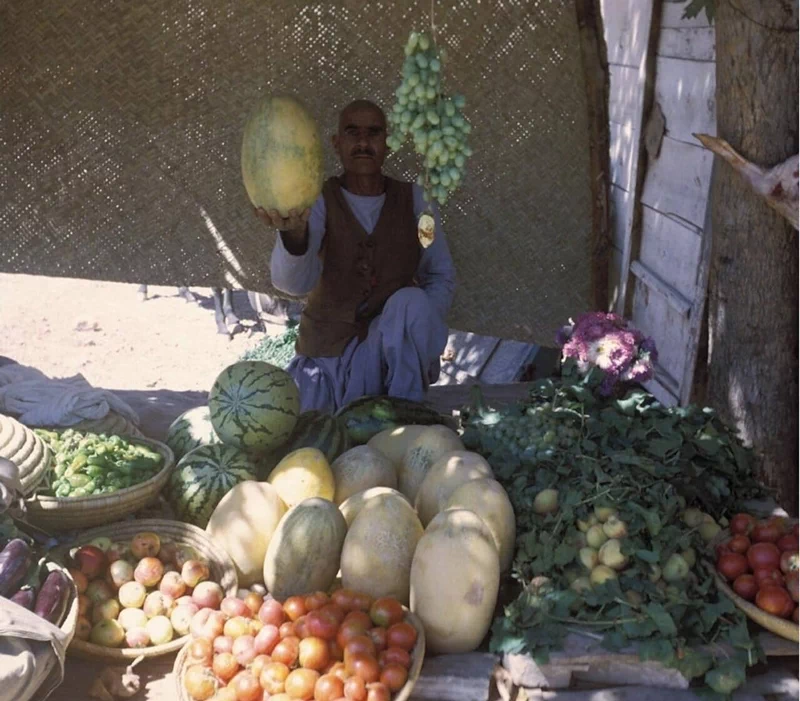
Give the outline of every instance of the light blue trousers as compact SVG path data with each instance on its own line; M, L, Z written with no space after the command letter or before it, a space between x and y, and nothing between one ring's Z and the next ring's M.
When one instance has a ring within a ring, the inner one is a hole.
M371 321L367 337L361 343L356 337L349 343L341 357L314 358L298 355L291 362L288 369L300 389L301 411L315 409L331 413L353 400L366 395L386 395L421 401L430 383L437 380L440 369L440 357L448 339L448 326L431 304L425 292L418 288L411 287L400 289L388 299L381 314Z

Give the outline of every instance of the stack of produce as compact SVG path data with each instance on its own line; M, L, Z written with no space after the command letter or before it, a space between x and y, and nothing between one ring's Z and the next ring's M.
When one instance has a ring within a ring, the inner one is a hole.
M190 546L176 543L153 532L142 531L133 536L130 541L112 541L104 536L76 548L70 553L69 571L76 584L79 595L79 616L75 638L104 647L146 648L167 643L188 633L192 617L201 609L217 609L224 596L221 586L210 579L210 569L206 560Z
M378 397L359 400L336 416L355 445L332 460L318 447L299 447L281 458L262 481L247 479L233 486L210 514L206 531L231 556L243 586L263 582L270 594L281 600L331 590L339 579L344 588L361 592L373 598L392 597L417 613L428 632L427 647L436 652L472 651L482 642L489 628L498 592L501 572L509 568L513 553L515 522L511 503L485 458L466 449L455 431L432 420L439 415L418 403ZM418 416L429 424L410 424ZM323 415L314 420L332 421Z
M260 701L263 697L276 701L306 700L333 701L343 698L370 701L387 701L406 684L414 657L418 631L406 618L402 605L392 597L373 598L360 592L338 589L329 594L323 591L289 597L284 600L264 596L256 587L237 596L223 599L218 610L197 612L190 625L192 640L187 646L178 682L193 701Z
M0 595L33 612L56 626L62 625L67 614L70 603L74 598L74 586L61 567L49 566L52 562L28 537L18 531L9 517L0 514Z
M712 573L702 560L709 557L709 543L746 500L765 497L768 491L752 477L750 454L709 408L666 408L641 389L601 396L602 375L593 373L540 381L533 389L529 400L494 412L483 407L478 393L468 413L463 439L466 446L487 458L511 498L517 518L517 534L512 576L518 585L518 595L492 627L491 649L496 652L529 653L541 660L561 646L570 627L588 627L614 650L636 641L642 659L656 660L680 670L687 678L702 677L713 688L721 692L735 688L762 653L749 634L744 616L716 587ZM728 644L728 650L712 647L711 642Z
M51 467L37 493L44 496L67 497L79 497L111 493L146 482L163 469L164 459L160 453L124 436L91 433L69 428L64 430L35 429L35 433L47 444L54 456Z

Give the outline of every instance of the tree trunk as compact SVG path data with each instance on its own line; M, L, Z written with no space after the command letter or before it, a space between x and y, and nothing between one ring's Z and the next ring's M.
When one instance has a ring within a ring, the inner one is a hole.
M718 159L711 193L713 245L709 295L709 402L739 431L742 438L755 449L760 479L777 490L777 501L792 514L797 514L798 436L798 232L758 196L730 166ZM718 0L716 22L716 101L718 134L750 161L768 168L798 152L798 14L796 0Z

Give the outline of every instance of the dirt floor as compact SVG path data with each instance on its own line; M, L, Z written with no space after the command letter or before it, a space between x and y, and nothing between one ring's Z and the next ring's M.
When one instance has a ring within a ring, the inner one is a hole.
M233 304L244 330L231 338L217 333L214 315L214 304L210 288L192 288L198 303L188 303L178 296L176 287L148 287L148 300L141 302L137 295L138 285L22 275L0 274L0 355L36 368L51 377L69 377L80 373L96 388L147 390L208 390L219 372L263 339L265 331L255 331L257 318L244 292L235 292ZM277 335L283 327L268 325L265 332Z

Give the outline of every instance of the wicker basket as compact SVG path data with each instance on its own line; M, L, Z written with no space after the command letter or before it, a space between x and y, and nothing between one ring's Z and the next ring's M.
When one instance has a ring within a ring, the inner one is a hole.
M50 466L52 458L52 452L42 439L30 428L10 416L0 415L0 456L9 460L17 466L24 496L31 495L44 478Z
M227 554L212 541L203 530L193 525L175 521L156 519L141 519L128 521L92 529L81 533L79 537L71 547L85 543L99 537L107 537L113 540L128 540L141 531L152 531L179 544L191 546L208 561L211 579L219 583L226 595L235 595L238 588L238 580L234 565ZM74 638L68 650L69 655L85 659L107 661L130 661L140 656L147 657L154 657L175 652L185 645L189 636L185 635L164 644L145 648L107 648ZM68 546L62 546L60 553L63 558L67 555Z
M417 631L417 641L411 653L411 662L406 683L397 693L392 696L392 701L408 701L420 674L425 654L425 637L424 628L419 618L404 607L406 613L405 620L413 625ZM183 673L186 666L186 658L188 654L189 642L181 650L176 658L173 668L173 674L175 681L176 692L175 701L193 701L186 691L183 684Z
M736 606L744 612L746 616L766 629L783 638L796 642L800 642L800 626L792 621L769 614L736 594L724 579L717 572L712 559L711 561L706 560L706 565L713 574L717 588L733 601ZM722 529L709 544L709 553L714 553L716 546L726 541L732 536L728 529ZM796 519L791 521L792 525L797 523Z
M27 518L31 523L45 530L54 531L65 531L97 526L118 521L146 506L154 500L167 482L175 463L172 450L165 444L151 439L129 437L132 443L142 444L160 453L164 459L164 465L157 474L145 482L108 494L64 498L35 495L26 500Z

